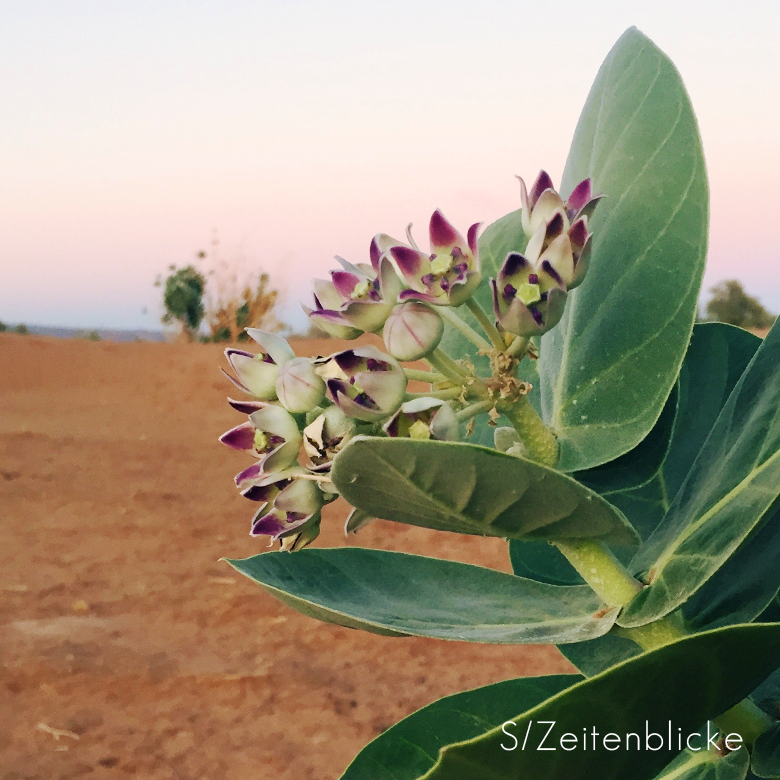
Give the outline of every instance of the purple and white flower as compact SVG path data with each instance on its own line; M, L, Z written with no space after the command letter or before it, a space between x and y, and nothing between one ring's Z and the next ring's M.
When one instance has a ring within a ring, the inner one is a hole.
M230 404L237 410L249 415L249 421L233 428L220 437L219 441L233 449L249 453L259 460L239 473L234 480L243 494L258 481L262 481L270 474L286 470L296 463L302 441L302 437L295 419L284 409L278 406L257 401L237 401L229 399Z
M404 400L407 382L404 370L395 359L372 346L365 346L337 353L321 361L318 372L326 383L328 398L349 417L370 422L378 422L393 414Z
M396 302L403 285L390 262L376 253L372 242L371 258L372 264L353 265L337 257L344 270L331 271L331 281L314 280L314 309L304 307L313 324L335 338L353 339L365 332L374 332L381 329Z
M264 401L276 399L276 384L280 367L296 356L285 339L280 336L249 327L245 332L262 347L263 352L256 354L247 351L230 348L225 350L225 354L236 376L232 376L223 370L230 381L244 392Z
M428 255L417 248L396 240L385 234L375 236L373 247L391 258L407 289L400 293L399 301L419 299L437 305L458 306L471 297L481 281L481 269L477 245L477 233L481 223L475 223L469 228L465 239L444 216L440 210L436 210L431 217L429 229L431 251Z
M420 440L434 439L448 441L455 441L459 439L459 424L455 413L451 405L439 399L422 397L403 403L398 412L382 427L389 437L405 437Z
M296 478L294 474L275 474L276 479L258 486L252 499L263 503L253 517L250 535L255 536L270 536L272 542L296 532L300 533L308 523L319 524L320 514L324 499L321 491L316 483L310 480Z
M354 435L355 427L354 421L346 416L342 410L335 406L329 406L308 425L303 429L303 447L311 463L310 470L317 473L330 472L333 460L338 453Z

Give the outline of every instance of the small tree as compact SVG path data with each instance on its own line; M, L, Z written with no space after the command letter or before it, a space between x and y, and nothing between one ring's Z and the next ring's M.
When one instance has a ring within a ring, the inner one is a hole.
M165 281L163 301L166 311L162 319L162 323L178 322L187 338L192 340L202 321L205 313L203 299L206 281L204 277L194 266L190 265L180 268L172 264L169 268L170 274ZM159 286L163 283L158 279L155 286Z
M712 297L706 306L707 319L726 323L749 329L753 328L757 329L770 328L776 317L768 312L758 299L748 294L738 280L727 280L711 288Z

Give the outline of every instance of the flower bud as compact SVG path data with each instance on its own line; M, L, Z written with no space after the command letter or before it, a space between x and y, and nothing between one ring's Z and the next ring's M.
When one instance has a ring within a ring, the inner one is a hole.
M320 533L320 517L318 516L311 520L299 530L288 535L281 537L281 551L292 552L296 552L303 549L316 540Z
M443 321L436 311L423 303L412 301L395 306L385 324L383 334L385 345L392 356L401 361L412 361L420 359L431 353L438 346L443 334Z
M378 422L393 414L403 402L407 382L404 370L395 359L372 346L365 346L335 354L319 363L318 372L326 382L328 398L348 416L368 422Z
M280 370L276 385L277 398L287 410L293 413L305 413L318 406L325 396L325 384L321 377L317 374L311 360L307 358L294 358L285 364Z
M388 436L395 437L405 437L421 440L433 439L455 441L459 439L459 424L454 411L450 405L439 399L429 398L416 398L401 405L400 409L383 427Z

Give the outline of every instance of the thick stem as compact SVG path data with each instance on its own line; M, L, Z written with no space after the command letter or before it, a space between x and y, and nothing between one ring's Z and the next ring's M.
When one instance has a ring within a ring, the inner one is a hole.
M469 419L479 414L489 411L494 405L492 399L475 403L468 406L456 413L456 418L460 421Z
M553 468L558 462L558 444L556 438L543 422L525 395L521 396L505 410L502 409L511 422L517 432L531 459Z
M495 348L502 351L506 349L506 345L500 333L493 322L474 297L470 297L466 302L466 306L475 317Z
M457 315L450 307L445 306L441 306L436 308L444 320L458 331L480 350L489 353L492 348L490 343Z
M419 398L432 398L444 400L453 400L459 398L462 394L464 390L460 387L456 387L443 390L415 393L406 393L406 400L413 400Z
M430 384L439 383L447 380L448 378L444 374L429 371L404 368L404 371L408 379L412 381L421 381Z
M641 584L633 578L613 554L603 543L590 540L574 540L570 541L556 541L555 544L577 571L603 601L610 607L623 606L634 598L641 588Z
M752 701L746 698L714 720L719 729L727 736L734 733L739 734L748 748L752 748L757 738L773 724L774 720L764 712Z
M517 336L511 344L506 350L506 353L510 356L522 356L527 348L530 340L528 337Z
M426 357L426 361L449 380L457 384L464 384L466 375L459 365L441 350L438 348Z

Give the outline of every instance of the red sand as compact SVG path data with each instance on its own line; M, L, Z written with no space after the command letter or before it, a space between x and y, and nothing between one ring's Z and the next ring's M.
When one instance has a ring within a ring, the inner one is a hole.
M571 670L554 648L485 646L411 638L391 639L323 624L293 612L218 561L221 556L244 557L265 551L264 543L247 536L252 506L237 495L231 479L247 460L217 444L217 435L241 420L224 402L231 388L218 371L222 350L214 345L120 344L0 334L0 516L3 524L0 575L0 780L137 777L146 780L297 780L338 778L355 753L369 740L407 714L443 695L512 677ZM428 554L507 569L505 546L501 542L429 532L388 523L376 523L345 543ZM339 501L326 510L319 546L342 545L345 505ZM335 342L298 342L299 351L330 353L338 347Z

